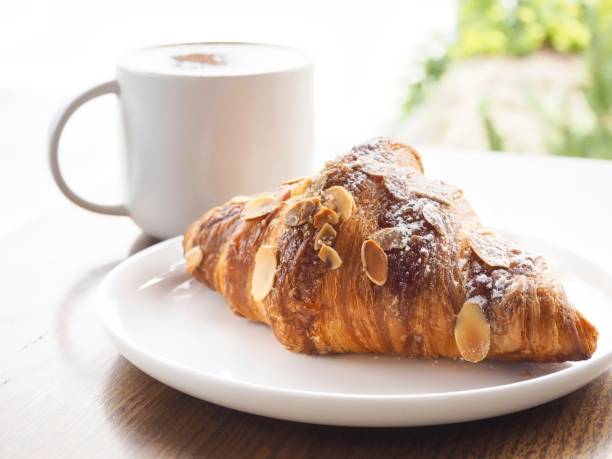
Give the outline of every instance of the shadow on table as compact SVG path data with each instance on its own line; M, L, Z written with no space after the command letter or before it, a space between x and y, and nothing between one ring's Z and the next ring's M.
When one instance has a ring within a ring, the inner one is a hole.
M242 413L205 402L175 391L151 378L122 358L115 361L102 398L107 416L120 438L132 452L147 455L205 457L289 457L293 458L330 457L338 458L357 457L379 458L400 457L518 457L535 456L539 457L600 456L610 451L612 440L602 427L611 420L612 392L608 372L584 388L553 402L518 413L485 420L451 425L411 428L350 428L313 425L281 421Z
M132 244L129 251L130 256L147 248L161 241L161 240L148 235L142 232L135 240Z
M91 379L95 377L92 371L89 359L91 347L97 342L91 338L91 334L98 331L98 319L95 309L96 303L95 296L98 286L104 278L121 260L105 263L83 272L81 276L63 293L61 300L58 304L54 314L54 335L57 341L59 357L70 365L71 369L81 376Z
M69 364L71 369L83 377L94 380L97 374L91 369L90 359L97 341L91 338L92 334L101 332L98 326L98 318L95 312L96 301L95 296L98 287L106 275L123 260L118 259L111 262L104 263L84 271L69 287L62 296L62 300L58 305L54 316L55 336L57 340L60 357ZM145 234L141 233L129 247L128 257L158 242L158 240Z

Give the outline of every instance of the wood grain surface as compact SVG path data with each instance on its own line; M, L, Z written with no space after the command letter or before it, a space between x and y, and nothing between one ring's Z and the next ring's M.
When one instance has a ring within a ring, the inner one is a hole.
M285 422L242 413L198 400L167 387L144 374L119 355L105 335L97 318L95 299L96 288L106 273L124 258L152 243L128 219L99 216L69 206L32 222L0 241L2 288L0 294L0 458L74 457L202 457L289 458L496 457L612 457L612 375L609 371L584 388L551 403L515 414L476 422L432 427L383 429L341 428Z

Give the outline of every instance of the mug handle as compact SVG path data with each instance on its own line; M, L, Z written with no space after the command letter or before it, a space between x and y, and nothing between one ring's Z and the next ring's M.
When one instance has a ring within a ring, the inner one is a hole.
M82 198L73 191L67 184L62 175L59 164L58 155L58 149L59 143L64 126L73 113L82 105L86 102L96 97L108 94L114 94L118 96L120 93L117 81L113 80L94 87L82 93L71 100L63 109L58 112L51 125L50 134L48 145L49 163L52 175L60 191L72 202L82 207L91 211L103 214L125 216L129 215L127 208L123 205L103 205L94 203Z

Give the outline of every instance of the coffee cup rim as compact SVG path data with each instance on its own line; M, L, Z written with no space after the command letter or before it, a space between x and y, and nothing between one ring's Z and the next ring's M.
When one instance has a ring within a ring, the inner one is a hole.
M123 53L115 60L116 69L136 75L163 78L211 79L226 78L240 78L258 76L283 74L302 70L313 66L313 61L312 56L308 53L300 49L289 46L270 43L241 41L204 41L200 42L188 42L156 45L140 47ZM177 47L192 45L240 45L259 46L276 48L288 50L298 54L304 59L300 64L278 69L224 75L222 74L211 74L163 73L150 70L129 68L122 61L127 59L129 56L138 52L153 49Z

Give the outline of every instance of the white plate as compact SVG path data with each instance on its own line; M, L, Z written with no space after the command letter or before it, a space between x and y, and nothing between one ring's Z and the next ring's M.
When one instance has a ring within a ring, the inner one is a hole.
M266 326L234 316L219 295L191 279L184 271L179 238L172 239L144 250L120 264L107 277L100 288L99 311L107 331L121 353L135 365L159 381L195 397L246 412L293 421L350 426L409 426L459 422L505 414L547 402L577 389L597 377L612 364L612 278L603 270L580 256L529 238L510 236L538 253L545 254L561 276L569 296L598 327L601 335L597 352L589 361L547 365L484 362L477 365L444 359L420 361L370 355L309 356L289 352L280 345Z

